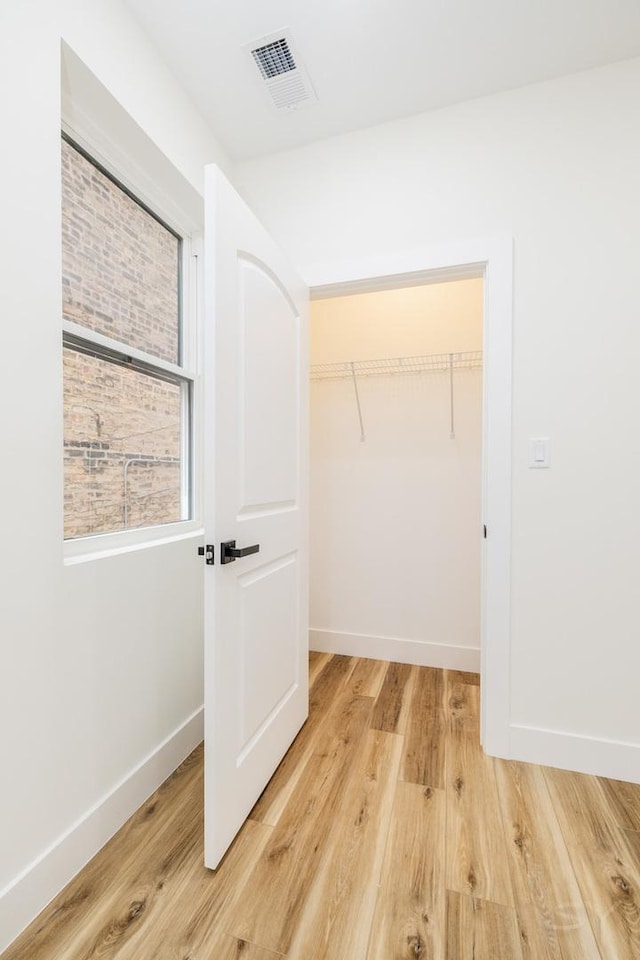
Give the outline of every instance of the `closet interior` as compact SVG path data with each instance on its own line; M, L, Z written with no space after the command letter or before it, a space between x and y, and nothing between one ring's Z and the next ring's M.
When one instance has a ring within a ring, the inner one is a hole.
M467 670L480 670L480 605L483 279L477 278L315 300L311 308L311 648Z

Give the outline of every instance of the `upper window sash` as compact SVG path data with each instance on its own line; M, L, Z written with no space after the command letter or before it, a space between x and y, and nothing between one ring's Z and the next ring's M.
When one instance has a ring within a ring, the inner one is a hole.
M115 175L63 131L62 169L63 177L63 229L63 314L67 321L180 366L184 365L185 343L185 295L184 284L185 252L183 237ZM148 283L153 271L166 278L166 284ZM109 308L105 314L103 304Z

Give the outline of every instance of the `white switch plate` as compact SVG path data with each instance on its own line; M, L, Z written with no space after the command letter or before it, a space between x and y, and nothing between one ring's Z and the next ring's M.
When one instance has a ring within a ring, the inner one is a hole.
M549 453L549 439L546 437L529 438L529 467L536 469L547 468L550 466Z

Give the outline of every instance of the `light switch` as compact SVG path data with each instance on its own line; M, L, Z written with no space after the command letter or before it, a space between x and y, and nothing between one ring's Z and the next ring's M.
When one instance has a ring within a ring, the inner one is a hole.
M549 441L547 437L530 438L529 445L529 464L530 468L547 468L550 466L549 457Z

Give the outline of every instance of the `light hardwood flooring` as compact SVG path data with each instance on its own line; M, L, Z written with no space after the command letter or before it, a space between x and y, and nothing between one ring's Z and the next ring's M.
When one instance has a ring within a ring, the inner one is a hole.
M478 729L479 689L476 675L314 653L310 657L311 711L306 723L216 872L206 871L202 862L202 750L196 750L1 958L5 960L253 960L556 960L638 960L640 956L640 786L485 757L480 749Z

